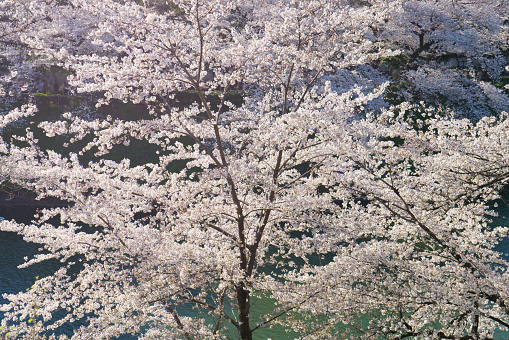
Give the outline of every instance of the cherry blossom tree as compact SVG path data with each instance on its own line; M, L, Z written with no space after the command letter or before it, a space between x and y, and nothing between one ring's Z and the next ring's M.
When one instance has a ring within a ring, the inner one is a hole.
M4 136L0 143L0 182L7 181L36 193L38 199L54 197L67 201L69 206L40 210L30 224L0 220L0 230L18 232L28 241L43 244L46 251L25 262L24 266L55 258L63 262L62 268L50 276L38 279L30 290L7 296L0 334L8 338L68 338L58 330L66 325L75 325L72 339L110 339L129 332L143 339L226 339L231 328L240 339L252 339L260 328L281 322L304 338L389 338L490 339L495 329L509 326L508 262L494 247L508 230L487 224L492 202L509 180L509 120L505 112L472 121L456 118L454 108L427 101L388 105L380 101L389 85L372 65L400 54L415 54L421 48L403 43L402 15L418 15L426 2L391 1L197 0L154 1L72 0L56 3L40 1L11 2L3 0L0 5L36 8L46 15L47 30L11 29L11 35L43 58L71 71L70 82L77 93L100 93L97 108L119 101L143 105L149 114L133 121L115 118L91 119L69 111L56 121L45 121L26 129L25 135ZM276 300L273 311L255 318L252 314L251 300L265 295ZM26 105L1 116L0 130L24 116L37 114L35 106ZM472 32L444 19L453 29L443 27L435 46L448 46L445 36ZM139 162L140 155L128 151L120 161L112 153L137 145L136 153L153 153L151 162ZM7 26L32 20L33 12L12 11ZM496 45L499 29L493 28L479 46L487 49ZM443 0L432 6L436 15L446 16L444 4L457 2ZM64 142L63 147L41 147L41 131L45 140ZM180 103L181 93L188 91L197 99L191 103ZM495 24L499 16L486 10L472 26L493 15ZM242 83L241 101L230 90Z
M503 52L508 50L508 30L507 19L509 15L509 9L506 1L446 1L403 1L384 23L375 29L377 39L402 50L402 54L395 59L382 61L383 65L391 69L393 79L398 80L393 93L401 100L417 101L425 99L448 106L454 106L457 115L474 119L478 119L486 115L508 110L507 97L501 89L492 84L501 83L501 74L507 62Z

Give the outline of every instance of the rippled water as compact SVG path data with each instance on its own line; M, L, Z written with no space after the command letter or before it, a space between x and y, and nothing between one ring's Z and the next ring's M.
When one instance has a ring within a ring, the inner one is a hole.
M29 257L37 252L40 246L36 244L26 242L18 235L6 232L0 232L0 304L6 302L1 296L3 293L12 294L22 291L31 286L35 280L37 276L42 277L52 274L59 266L58 261L48 261L41 264L22 269L16 267L24 262L24 256ZM263 329L255 331L255 339L266 339L270 337L275 340L295 339L292 335L287 333L282 329L277 327L274 329ZM495 210L499 213L499 217L493 218L493 225L500 225L509 226L509 207L506 203L509 202L509 193L505 198L506 204L501 200ZM266 299L255 299L253 302L254 313L259 315L269 311L273 301ZM19 221L27 219L22 215L30 216L29 212L24 213L21 211L7 211L0 209L0 214L7 218L14 218ZM509 260L509 238L502 241L496 248L506 254ZM498 332L496 339L508 338L509 332ZM135 337L129 336L122 336L117 340L131 340ZM68 334L72 334L72 326L69 326L63 331ZM235 339L236 335L232 329L230 338ZM2 314L0 311L0 319Z

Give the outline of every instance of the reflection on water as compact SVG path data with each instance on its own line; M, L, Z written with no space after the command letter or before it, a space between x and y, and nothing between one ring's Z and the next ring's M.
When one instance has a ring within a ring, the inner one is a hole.
M22 237L13 233L4 232L0 232L0 303L4 303L7 301L1 297L2 294L11 294L23 291L32 285L37 276L42 277L52 274L59 266L58 261L47 261L41 264L18 270L17 266L21 265L24 261L25 256L29 257L39 251L40 246L36 244L23 241ZM500 216L493 218L492 225L509 226L509 193L505 195L505 200L499 200L495 209ZM273 339L283 340L296 338L292 334L286 333L281 327L274 327L274 329L263 329L255 331L255 339L266 339L270 337ZM258 299L254 298L252 302L253 314L258 315L262 315L269 312L274 302L269 299ZM7 218L13 218L21 222L26 222L26 216L30 216L31 212L25 211L25 213L18 211L17 213L12 211L6 212L0 209L0 213ZM509 237L500 242L496 249L506 254L506 257L509 261ZM509 336L509 332L498 332L496 339L505 339ZM62 330L67 334L72 334L72 326L70 325ZM136 338L130 336L122 336L117 340L131 340ZM229 333L232 339L236 339L236 334L233 328ZM2 317L2 312L0 312L0 320Z

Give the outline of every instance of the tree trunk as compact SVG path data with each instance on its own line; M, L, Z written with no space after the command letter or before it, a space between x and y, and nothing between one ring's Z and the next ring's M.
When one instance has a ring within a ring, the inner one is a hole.
M239 327L240 339L245 340L252 340L252 331L250 327L249 315L250 309L250 301L249 291L245 290L244 284L240 284L237 288L237 301L239 316Z

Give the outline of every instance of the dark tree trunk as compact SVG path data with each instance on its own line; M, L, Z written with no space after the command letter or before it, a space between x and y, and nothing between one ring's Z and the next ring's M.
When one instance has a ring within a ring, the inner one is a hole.
M246 290L243 284L240 284L237 289L237 300L239 316L239 327L240 339L245 340L252 340L252 331L250 327L249 313L250 311L250 301L249 291Z

